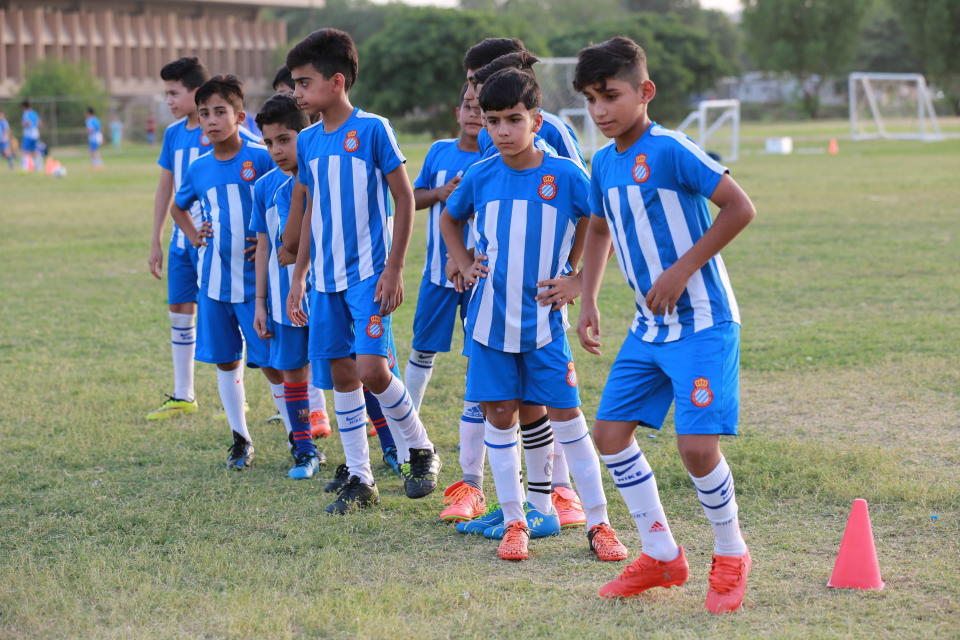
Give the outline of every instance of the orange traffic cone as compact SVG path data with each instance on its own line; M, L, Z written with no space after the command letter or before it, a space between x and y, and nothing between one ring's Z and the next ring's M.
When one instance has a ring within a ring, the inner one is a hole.
M838 154L839 150L838 142L836 138L830 138L827 151L829 155L834 155Z
M884 585L880 573L867 504L864 499L857 499L853 502L833 572L827 586L835 588L870 589L882 589Z

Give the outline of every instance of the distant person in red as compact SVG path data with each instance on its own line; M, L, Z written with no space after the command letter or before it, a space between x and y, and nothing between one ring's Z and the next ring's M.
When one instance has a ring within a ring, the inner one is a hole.
M146 130L146 137L148 144L152 146L155 144L156 136L156 120L153 114L147 116L145 132Z

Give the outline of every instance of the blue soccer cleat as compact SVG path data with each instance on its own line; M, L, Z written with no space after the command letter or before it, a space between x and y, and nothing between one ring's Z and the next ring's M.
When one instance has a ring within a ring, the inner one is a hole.
M493 503L487 509L486 513L471 520L458 523L455 526L456 531L466 534L470 534L483 535L484 531L503 522L503 514L502 510L497 503Z
M545 514L533 508L529 503L525 503L525 512L527 524L531 538L540 538L560 535L561 528L559 518L557 514ZM506 528L506 524L502 522L490 527L483 531L484 537L491 539L502 539Z
M311 452L298 455L294 457L295 463L293 467L288 471L288 477L292 479L310 479L318 472L323 460L315 453Z

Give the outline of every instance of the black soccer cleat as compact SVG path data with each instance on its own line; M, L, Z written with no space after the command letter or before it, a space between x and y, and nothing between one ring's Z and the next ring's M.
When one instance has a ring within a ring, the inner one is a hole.
M418 449L410 448L409 473L404 475L404 488L408 498L415 499L427 496L436 489L439 472L442 466L441 460L435 451L427 449Z
M336 469L334 478L324 486L324 492L331 493L339 492L347 483L350 477L349 470L346 464L340 464Z
M254 449L253 444L237 432L233 432L234 443L228 449L229 455L226 463L226 467L240 471L247 469L251 466L254 453Z
M375 484L364 484L358 476L350 476L348 480L340 490L336 500L324 509L327 514L340 515L365 508L379 503L379 492Z

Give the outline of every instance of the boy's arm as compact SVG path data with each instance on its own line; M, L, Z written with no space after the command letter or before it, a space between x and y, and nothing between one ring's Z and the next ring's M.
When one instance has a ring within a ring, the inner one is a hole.
M415 210L419 210L428 208L438 202L445 203L447 199L463 178L460 176L456 176L445 184L439 187L433 189L419 188L414 189Z
M589 225L589 217L582 217L577 224L574 239L567 261L572 269L570 273L551 278L537 283L537 288L545 288L547 290L535 296L541 306L552 306L552 310L558 310L566 304L574 305L576 298L580 296L581 290L580 274L577 270L583 251Z
M303 215L299 237L304 241L299 243L294 270L291 280L287 301L287 316L298 326L304 326L307 322L308 318L302 307L302 301L305 294L305 282L310 260L310 239L312 215L312 209L309 195Z
M301 232L301 224L304 216L305 200L308 196L307 186L295 180L292 192L289 214L281 237L282 243L278 250L278 258L281 266L287 266L296 262Z
M654 314L663 315L670 313L675 309L677 301L682 294L690 277L722 249L752 221L757 213L749 197L729 174L724 174L710 198L721 209L712 225L697 242L672 265L660 274L645 298L648 307Z
M403 288L402 271L413 227L414 199L410 182L405 169L405 165L402 164L385 176L395 203L393 242L384 270L377 284L374 301L380 302L380 315L389 315L403 302Z
M162 236L168 209L172 196L174 179L173 173L162 167L160 177L155 194L154 205L153 225L151 239L151 249L148 263L151 272L157 279L161 278L163 261Z
M191 245L197 248L208 245L205 239L212 236L211 223L205 221L199 230L194 226L193 219L189 212L182 209L175 202L170 205L170 213L175 223L179 226L186 236Z
M268 281L269 242L266 233L258 232L255 256L255 305L254 328L261 339L268 339L272 337L267 324L267 308L266 304Z
M577 330L578 337L583 348L590 353L599 354L600 318L597 302L598 293L612 245L609 227L606 218L599 216L591 216L584 248L583 264L580 276L582 291L582 305Z

